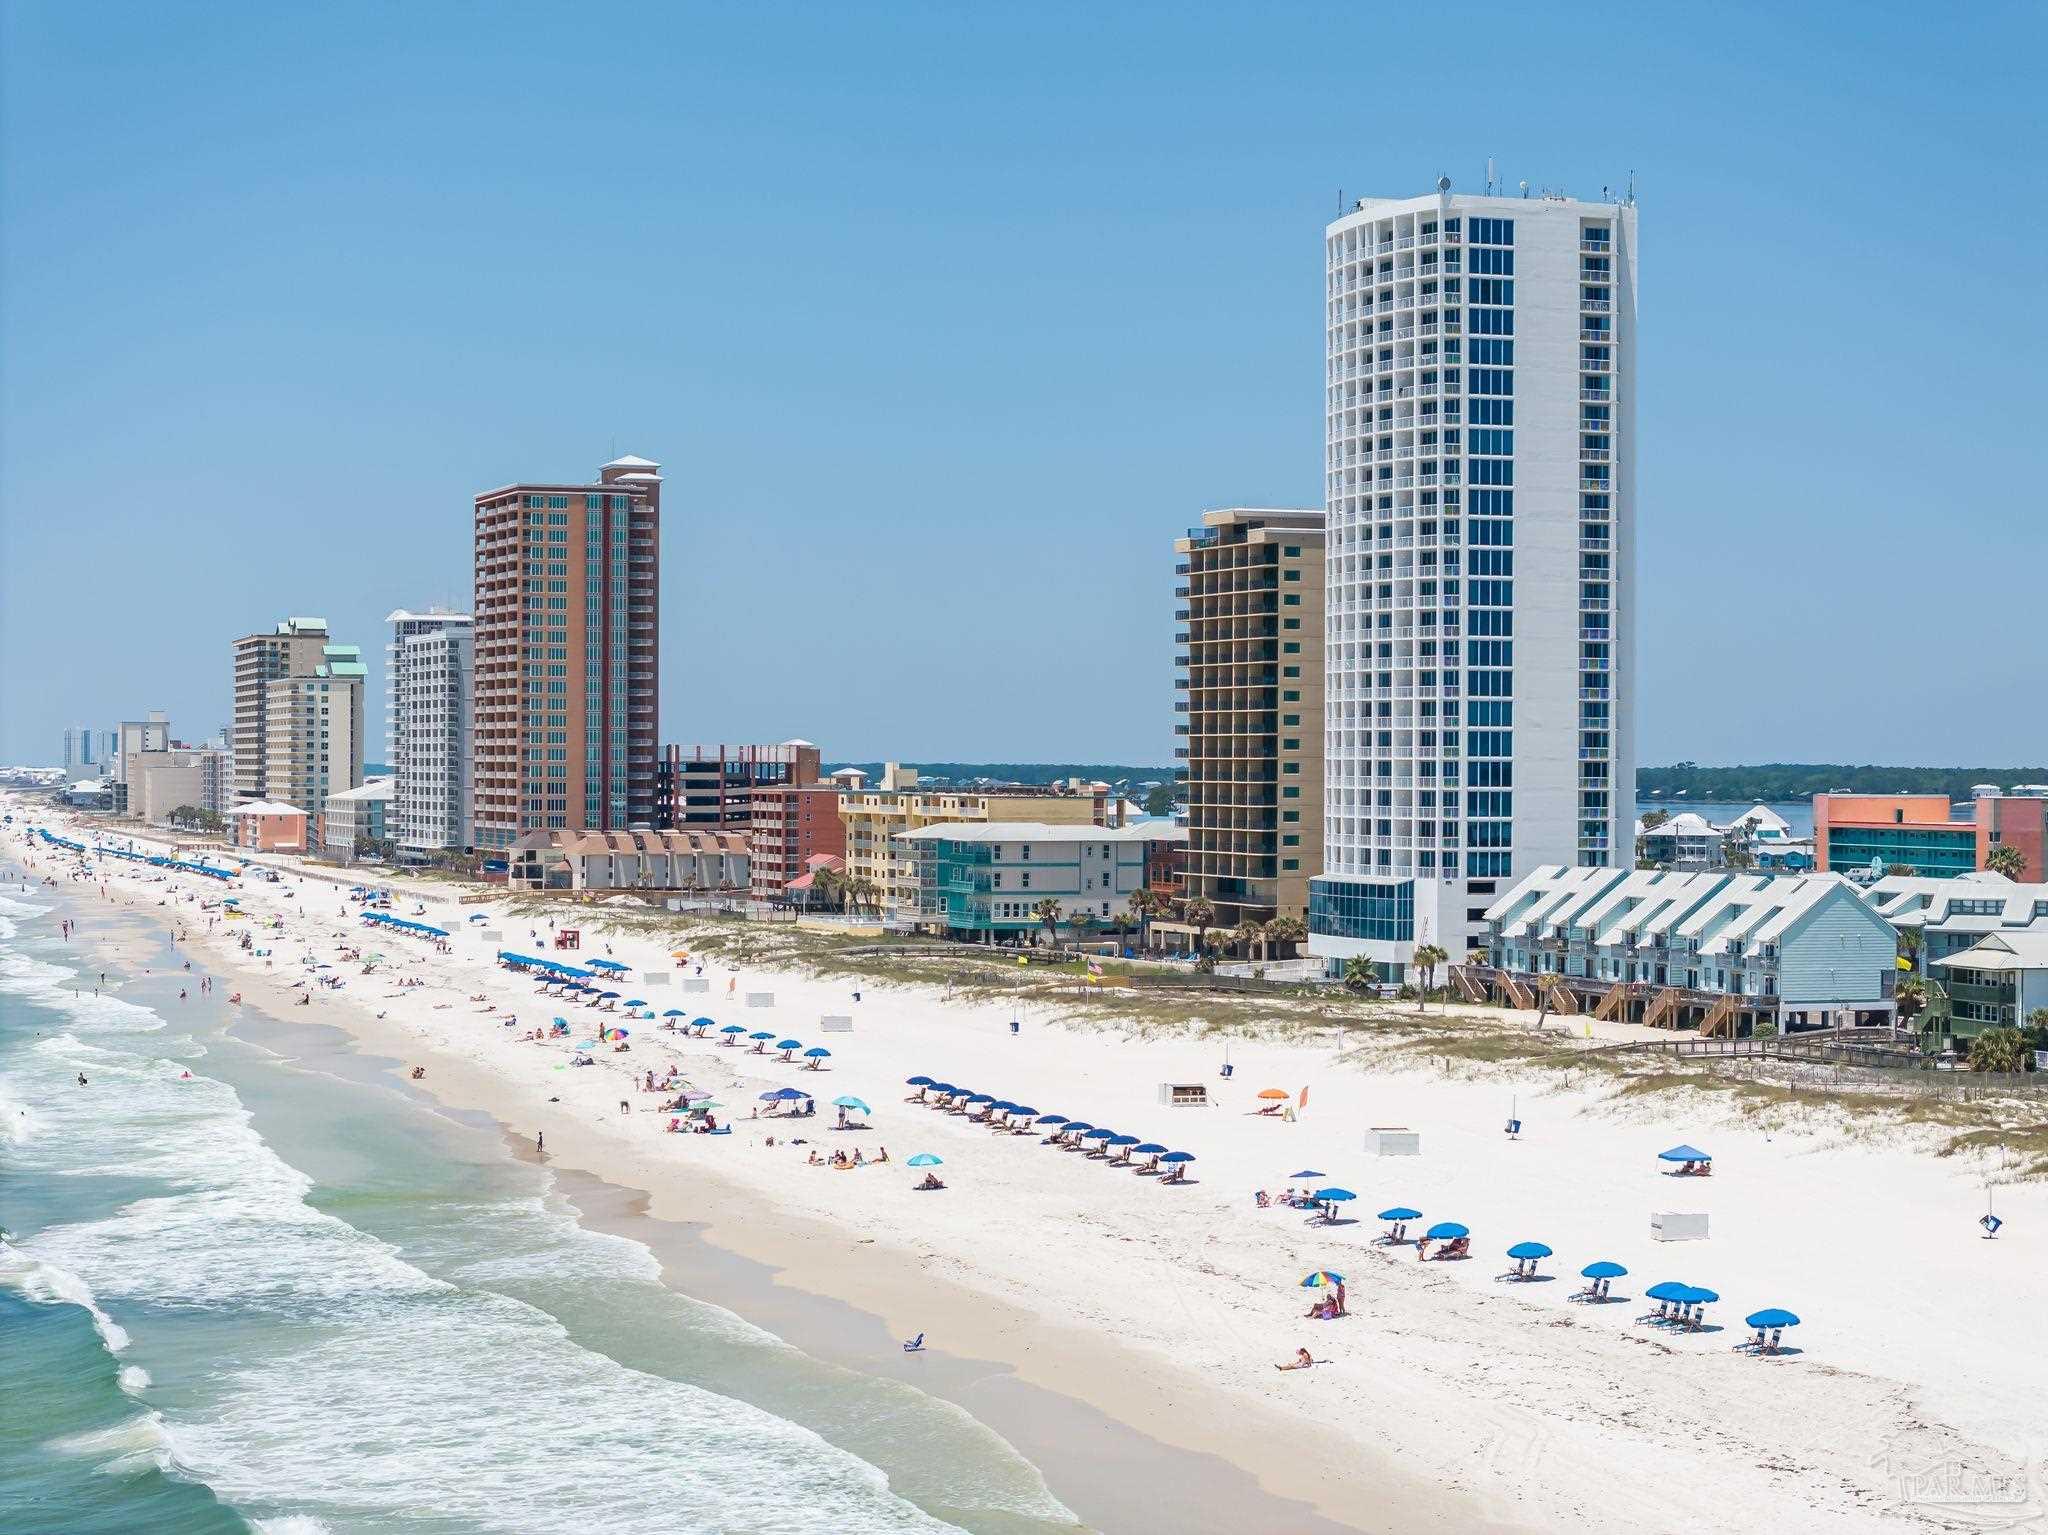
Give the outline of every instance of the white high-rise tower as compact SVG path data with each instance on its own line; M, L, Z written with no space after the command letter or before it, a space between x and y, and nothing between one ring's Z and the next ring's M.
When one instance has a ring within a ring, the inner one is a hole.
M1632 860L1635 206L1547 197L1452 196L1446 180L1434 196L1364 200L1327 228L1325 859L1310 895L1310 951L1334 963L1368 956L1386 979L1399 979L1418 945L1438 945L1461 964L1489 905L1514 877L1544 863L1608 866Z
M388 711L390 763L395 779L389 832L405 853L466 850L474 843L471 706L474 653L472 616L433 609L423 614L400 609L386 616L394 631L388 649Z

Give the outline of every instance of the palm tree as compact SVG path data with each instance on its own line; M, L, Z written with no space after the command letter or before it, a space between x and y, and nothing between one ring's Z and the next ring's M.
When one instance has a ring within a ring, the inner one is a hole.
M1987 872L1997 873L2013 880L2020 880L2025 872L2025 859L2019 848L2011 844L1999 843L1991 848L1986 857L1984 866Z
M1129 897L1129 910L1138 920L1139 948L1147 948L1147 927L1150 920L1163 912L1168 904L1165 897L1148 887L1141 887Z
M1291 916L1279 916L1265 923L1264 937L1268 945L1297 944L1305 941L1308 935L1305 923L1299 918Z
M1056 942L1057 926L1061 916L1061 907L1057 899L1048 897L1037 902L1032 909L1033 916L1046 927L1048 947L1053 946Z
M1070 925L1085 942L1100 925L1100 919L1091 911L1084 910L1069 918Z
M1924 938L1923 930L1916 926L1908 926L1897 929L1897 944L1899 956L1908 961L1909 966L1916 972L1919 968L1919 957L1922 950Z
M1968 1059L1971 1071L2013 1073L2024 1069L2024 1053L2022 1040L2018 1030L2006 1026L1985 1031L1972 1038Z
M1927 1007L1927 993L1924 984L1916 977L1908 976L1898 981L1895 991L1896 1016L1901 1024L1907 1023Z
M1207 931L1216 918L1214 908L1208 900L1197 897L1183 904L1183 919L1196 928L1195 947L1198 955L1204 950Z
M1343 983L1350 991L1363 994L1377 984L1379 980L1378 967L1372 960L1363 956L1356 956L1346 961L1343 973Z
M1264 957L1255 951L1263 949L1264 927L1259 921L1247 917L1240 922L1232 934L1232 941L1242 947L1245 957L1249 959Z
M1447 962L1449 957L1447 951L1433 943L1418 946L1413 953L1413 963L1422 975L1421 1001L1425 1003L1429 992L1435 989L1435 977L1438 967Z

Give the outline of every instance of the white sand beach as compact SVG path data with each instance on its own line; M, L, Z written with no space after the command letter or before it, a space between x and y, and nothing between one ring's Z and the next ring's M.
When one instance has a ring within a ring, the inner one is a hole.
M2035 1182L1998 1186L1996 1241L1977 1228L1999 1161L1933 1155L1934 1133L1846 1123L1829 1113L1767 1131L1706 1092L1623 1098L1604 1080L1417 1064L1399 1071L1340 1057L1335 1042L1235 1041L1227 1080L1217 1042L1061 1024L924 987L856 983L706 963L707 995L684 994L672 942L607 925L606 907L575 908L582 963L609 956L631 967L616 988L628 996L831 1049L823 1071L630 1020L631 1050L570 1067L571 1044L520 1039L560 1014L588 1041L600 1018L495 963L500 948L540 954L547 930L494 904L460 906L450 885L421 898L451 947L365 929L331 870L234 885L103 859L111 897L172 906L195 958L276 1006L318 960L345 984L312 990L311 1014L424 1071L420 1088L545 1140L546 1157L649 1195L654 1215L702 1224L710 1241L780 1270L779 1284L840 1298L950 1353L993 1362L1173 1445L1225 1458L1272 1491L1355 1529L1785 1530L2009 1527L2048 1515L2037 1315L2048 1273L2048 1190ZM919 1074L1194 1153L1184 1186L904 1101ZM1471 1228L1469 1260L1419 1263L1413 1246L1381 1247L1374 1212L1398 1204ZM724 1103L731 1135L670 1134L643 1077L670 1071ZM1642 1324L1644 1287L1673 1278L1718 1292L1706 1332L1675 1334ZM1302 1181L1357 1192L1336 1226L1254 1198ZM1784 1306L1804 1318L1774 1359L1738 1352L1746 1312ZM1312 1322L1301 1278L1315 1269L1346 1275L1349 1316ZM1609 1306L1573 1304L1580 1267L1599 1258L1627 1265ZM749 1119L762 1093L787 1086L816 1094L814 1119ZM1650 1220L1659 1211L1705 1212L1708 1240L1657 1243ZM1505 1282L1507 1247L1531 1239L1554 1248L1536 1283ZM1673 1178L1656 1153L1684 1141L1713 1152L1711 1178ZM1420 1156L1377 1157L1367 1145L1375 1125L1418 1131ZM808 1163L810 1149L881 1152L890 1162L843 1171ZM63 879L72 861L13 835L7 852ZM873 1106L865 1130L835 1131L831 1100L848 1093ZM1163 1082L1205 1084L1212 1106L1174 1109L1159 1102ZM1261 1089L1308 1100L1293 1122L1256 1113ZM916 1153L939 1155L944 1191L919 1191ZM356 943L387 958L372 974L337 956ZM1319 1361L1306 1372L1275 1371L1302 1346ZM234 893L245 919L199 909ZM825 1015L851 1016L849 1032L820 1032ZM414 916L409 878L392 914ZM267 959L237 947L247 929ZM2048 1099L2016 1110L2038 1123Z

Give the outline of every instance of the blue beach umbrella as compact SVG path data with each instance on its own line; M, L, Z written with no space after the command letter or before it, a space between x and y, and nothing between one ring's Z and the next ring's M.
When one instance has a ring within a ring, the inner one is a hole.
M1760 1329L1769 1329L1787 1327L1800 1325L1800 1318L1788 1310L1780 1308L1769 1308L1750 1314L1745 1320L1746 1325Z
M991 1112L1011 1113L1016 1111L1017 1106L1005 1100L995 1100L988 1105Z
M1552 1248L1539 1242L1519 1242L1507 1250L1507 1256L1517 1260L1530 1260L1546 1258L1552 1256Z
M943 1159L937 1155L926 1153L920 1153L908 1158L907 1166L920 1167L942 1165Z
M927 1076L919 1075L906 1079L906 1085L928 1088L934 1085L933 1079Z
M780 1100L781 1094L781 1090L768 1090L757 1095L761 1101L767 1101L771 1102Z
M993 1104L995 1100L992 1095L978 1093L967 1096L965 1101L971 1104Z
M804 1091L788 1087L776 1090L773 1096L784 1101L794 1101L801 1100L809 1096Z
M1688 1145L1682 1144L1659 1153L1657 1158L1669 1162L1689 1162L1710 1161L1712 1157L1707 1153Z
M1109 1138L1107 1144L1114 1146L1136 1146L1138 1142L1138 1137L1127 1135L1114 1135Z
M1455 1222L1441 1222L1427 1229L1424 1235L1427 1240L1450 1240L1469 1236L1469 1227Z
M616 991L603 991L597 994L601 1000L619 998L621 994Z
M746 1032L742 1026L736 1024L724 1026L720 1029L720 1033L728 1035L741 1034Z
M627 999L623 1005L629 1007L643 1007L647 1005L644 999Z
M1718 1302L1720 1298L1718 1293L1704 1287L1682 1286L1683 1293L1675 1298L1686 1304L1701 1305Z
M1093 1125L1076 1120L1067 1122L1064 1127L1065 1132L1083 1134L1093 1129Z
M1064 1125L1068 1122L1065 1116L1056 1114L1045 1114L1038 1117L1037 1123L1049 1125Z
M1116 1132L1105 1127L1096 1127L1084 1132L1084 1139L1098 1139L1105 1140L1113 1136Z
M690 1027L702 1029L715 1026L715 1020L708 1017L699 1017L692 1020Z
M851 1109L864 1114L872 1112L869 1105L856 1097L846 1095L833 1100L834 1106Z
M1582 1269L1582 1276L1591 1279L1605 1279L1625 1276L1628 1272L1624 1266L1613 1261L1601 1260L1589 1264Z
M755 1031L748 1034L749 1039L763 1041L769 1040L774 1037L772 1031Z
M1352 1191L1336 1187L1318 1189L1313 1196L1318 1202L1333 1203L1349 1202L1357 1197Z
M813 1047L803 1053L806 1057L815 1060L819 1060L830 1057L831 1051L823 1047Z
M1196 1159L1194 1155L1183 1151L1172 1151L1164 1154L1161 1158L1162 1162L1178 1164L1190 1162Z
M682 1009L668 1009L661 1015L666 1018L677 1018L686 1016Z
M1137 1146L1134 1151L1134 1155L1161 1155L1168 1149L1160 1143L1146 1142Z
M1327 1175L1320 1171L1314 1170L1303 1170L1290 1175L1295 1180L1310 1180L1323 1178Z
M801 1048L801 1042L793 1039L786 1039L777 1042L775 1048L783 1050L792 1050Z
M1644 1293L1650 1299L1668 1302L1679 1302L1684 1300L1690 1291L1690 1287L1678 1281L1665 1281L1649 1286Z
M1037 1114L1035 1107L1019 1105L1013 1107L1012 1112L1023 1117L1029 1117Z
M1377 1219L1389 1221L1403 1221L1421 1218L1422 1212L1408 1207L1394 1207L1380 1212Z

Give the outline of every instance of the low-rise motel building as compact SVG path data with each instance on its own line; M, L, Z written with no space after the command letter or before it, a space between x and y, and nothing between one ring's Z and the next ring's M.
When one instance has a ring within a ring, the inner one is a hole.
M1055 928L1112 928L1128 918L1131 895L1146 887L1161 845L1186 842L1188 830L1162 821L1111 827L1034 822L936 823L895 835L915 883L916 905L899 913L911 926L956 937L990 942L1026 940L1046 925L1039 908L1049 899L1059 906Z
M838 804L845 829L845 877L850 881L866 881L879 893L877 903L891 920L909 920L918 908L917 876L908 845L895 841L899 834L939 823L1029 822L1042 824L1100 826L1107 820L1107 789L1080 795L1032 786L1011 786L994 790L919 790L916 771L887 763L879 787L845 793Z
M724 901L747 899L750 885L746 834L740 831L692 828L601 832L569 829L537 830L521 833L510 845L508 863L508 888L536 892L657 892Z
M1575 868L1549 864L1533 871L1486 909L1486 963L1456 967L1452 981L1467 994L1534 1008L1548 995L1549 1010L1727 1036L1892 1021L1898 946L1891 926L1851 883L1835 875L1779 875Z
M308 849L308 814L289 803L259 799L240 803L227 812L233 846L246 851L290 853L305 853Z
M2048 787L2025 785L2009 793L1994 785L1979 785L1964 815L1943 794L1818 794L1813 799L1816 861L1820 869L1862 879L1901 869L1914 876L1946 878L1990 868L1994 848L2010 847L2020 858L2012 877L2029 881L2048 881Z

